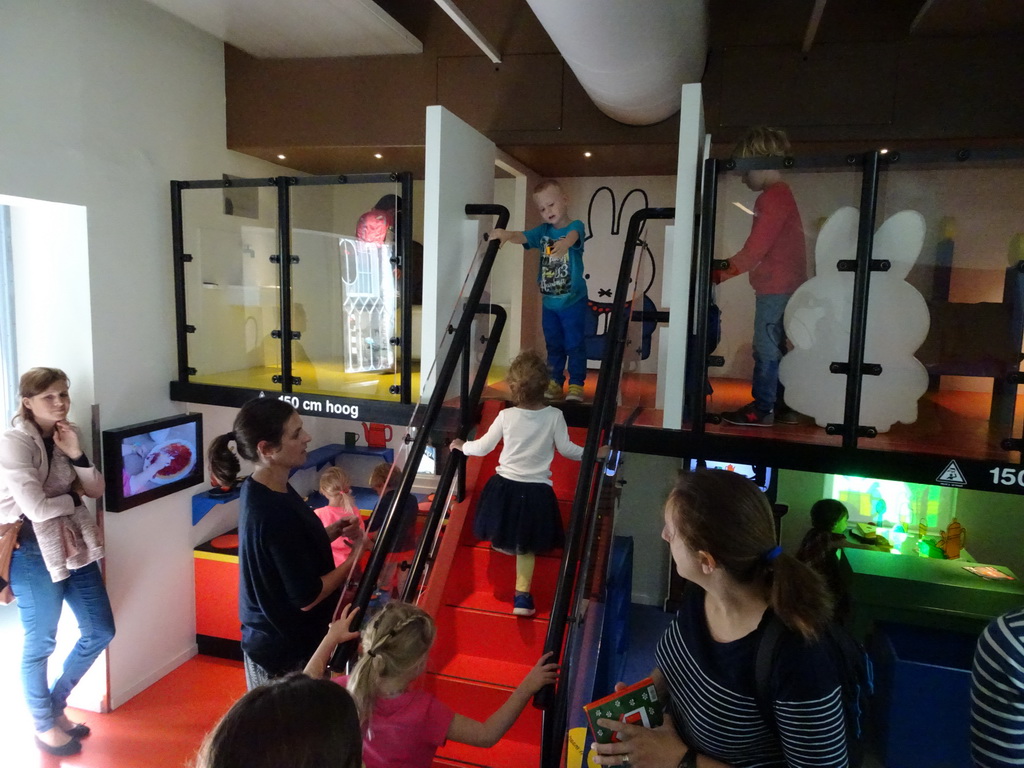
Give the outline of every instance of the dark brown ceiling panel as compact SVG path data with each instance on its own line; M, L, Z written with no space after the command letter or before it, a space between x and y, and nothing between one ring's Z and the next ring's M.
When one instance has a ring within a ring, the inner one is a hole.
M506 131L556 131L562 128L563 62L558 54L506 55L498 67L483 57L439 57L437 61L438 102L481 132Z

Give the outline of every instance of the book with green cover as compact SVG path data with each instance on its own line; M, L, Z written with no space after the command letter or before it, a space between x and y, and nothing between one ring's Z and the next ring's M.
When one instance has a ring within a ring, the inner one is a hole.
M654 729L662 724L663 718L664 701L659 698L654 682L651 678L646 678L630 686L584 706L584 710L591 728L598 743L609 743L618 740L616 731L598 726L597 721L600 718L619 721Z

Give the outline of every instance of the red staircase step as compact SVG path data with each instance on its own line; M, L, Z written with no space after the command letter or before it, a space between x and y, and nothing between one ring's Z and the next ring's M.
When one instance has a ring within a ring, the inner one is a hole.
M424 687L458 713L478 721L484 721L506 702L514 687L476 684L442 675L429 674L424 677ZM439 751L439 755L491 766L498 764L492 760L500 750L510 745L514 752L516 743L525 744L535 740L537 753L531 763L536 766L539 753L539 736L542 725L542 713L529 702L501 742L490 750L451 743Z
M509 614L500 614L445 606L440 610L436 620L443 631L439 632L431 655L429 670L434 671L448 663L458 655L495 659L516 664L534 664L541 654L548 624L545 620L519 618ZM504 683L506 679L490 681Z
M515 687L532 668L533 664L513 662L505 659L498 659L458 653L436 666L434 672L445 677L475 682L488 682Z
M521 768L538 765L540 761L539 726L532 737L533 743L505 739L490 749L479 748L453 742L449 742L443 747L439 749L435 761L448 759L453 762L439 764L459 766L484 766L488 768Z
M511 613L515 582L515 558L495 551L484 544L472 546L461 546L456 555L459 567L451 573L444 600L450 605L503 613ZM561 549L551 554L537 556L532 589L539 616L545 617L549 614L560 564Z

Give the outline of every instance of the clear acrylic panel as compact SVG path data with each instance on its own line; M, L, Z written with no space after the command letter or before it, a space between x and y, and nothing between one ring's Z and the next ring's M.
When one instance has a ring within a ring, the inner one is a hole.
M1024 159L992 161L971 158L965 161L924 162L909 155L894 163L884 163L879 185L874 258L893 262L889 272L871 274L866 361L882 364L881 376L864 378L861 423L878 428L878 438L861 440L860 448L950 454L969 458L1019 462L1020 451L1003 448L1003 440L1021 436L1022 410L1015 385L1006 378L1019 370L1024 324L1024 274L1018 269L1024 256L1024 226L1019 213L1024 209Z
M292 341L293 375L301 379L295 390L359 398L396 401L400 400L399 348L391 342L400 335L400 275L392 260L396 251L392 210L376 207L390 196L400 198L399 184L372 184L298 185L291 188L292 253L299 259L292 265L292 327L302 336Z
M227 189L186 189L182 191L182 220L184 252L192 256L192 261L185 264L186 322L197 329L188 337L188 361L197 373L189 378L191 382L241 387L279 389L271 377L280 373L280 342L270 336L279 326L280 285L278 265L270 260L278 253L277 214L277 189L270 184L259 187L234 187Z
M825 425L843 422L846 376L830 373L829 364L849 358L849 332L853 291L853 272L838 272L837 261L855 258L862 175L858 169L820 167L783 169L780 158L772 169L723 172L719 175L713 260L734 259L744 272L712 286L712 300L721 312L721 337L710 354L723 357L725 366L709 368L707 411L724 415L721 424L706 427L711 432L833 445L841 444L841 435L826 435ZM766 241L791 256L772 271L763 255ZM753 228L757 220L769 223L776 208L786 223L777 237L769 228ZM758 418L746 424L745 412L756 400ZM798 215L793 219L792 205L779 182L789 187ZM782 360L772 353L782 333ZM755 361L755 344L762 349L760 366ZM769 405L775 410L767 420L761 415ZM785 408L777 403L782 394Z
M397 545L387 557L385 566L376 582L374 592L377 596L371 608L371 613L389 600L401 594L409 574L408 567L423 538L431 533L425 529L428 508L444 464L452 459L447 444L457 433L462 422L462 406L479 370L483 351L481 337L490 335L493 321L486 289L480 307L485 313L476 315L464 354L455 366L450 380L444 387L436 420L429 425L425 423L432 401L442 383L439 378L452 346L454 333L442 335L434 364L418 380L422 393L405 428L407 438L396 447L393 467L384 488L397 488L405 472L417 472L413 487L415 498L406 505ZM457 301L447 316L449 328L456 328L467 308L466 302L487 244L481 240L469 272L461 277L462 285ZM412 454L416 438L424 428L430 428L430 439L423 456L418 459ZM386 494L379 499L371 518L376 526L387 515L390 499ZM435 554L444 534L444 526L439 526L428 543L431 552ZM420 583L422 588L428 583L430 559ZM465 376L467 364L468 359L469 378ZM448 492L449 497L454 491L454 484Z

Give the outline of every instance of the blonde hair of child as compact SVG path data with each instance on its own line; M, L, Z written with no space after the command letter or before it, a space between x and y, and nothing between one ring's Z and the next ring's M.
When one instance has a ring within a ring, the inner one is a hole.
M384 690L387 683L403 685L411 681L417 668L422 664L435 639L436 627L430 615L415 605L398 601L391 601L385 605L362 632L361 642L363 651L350 676L347 687L356 704L361 726L365 726L369 719L375 702Z
M387 488L389 477L391 473L392 465L386 462L380 462L372 470L368 481L371 489L378 490L382 493Z
M531 350L522 352L513 359L506 378L510 391L513 404L517 406L526 405L534 405L543 402L544 394L550 379L550 375L546 361L537 353Z
M763 126L759 126L750 129L747 134L736 144L732 155L739 158L762 157L784 157L789 155L791 148L786 132L781 129Z
M564 195L564 191L560 183L554 179L548 178L537 183L533 189L533 194L536 195L548 189L553 189L558 193Z
M320 476L319 485L320 492L326 495L329 491L334 490L341 493L350 486L350 481L348 475L342 468L335 466L331 466L324 470Z

